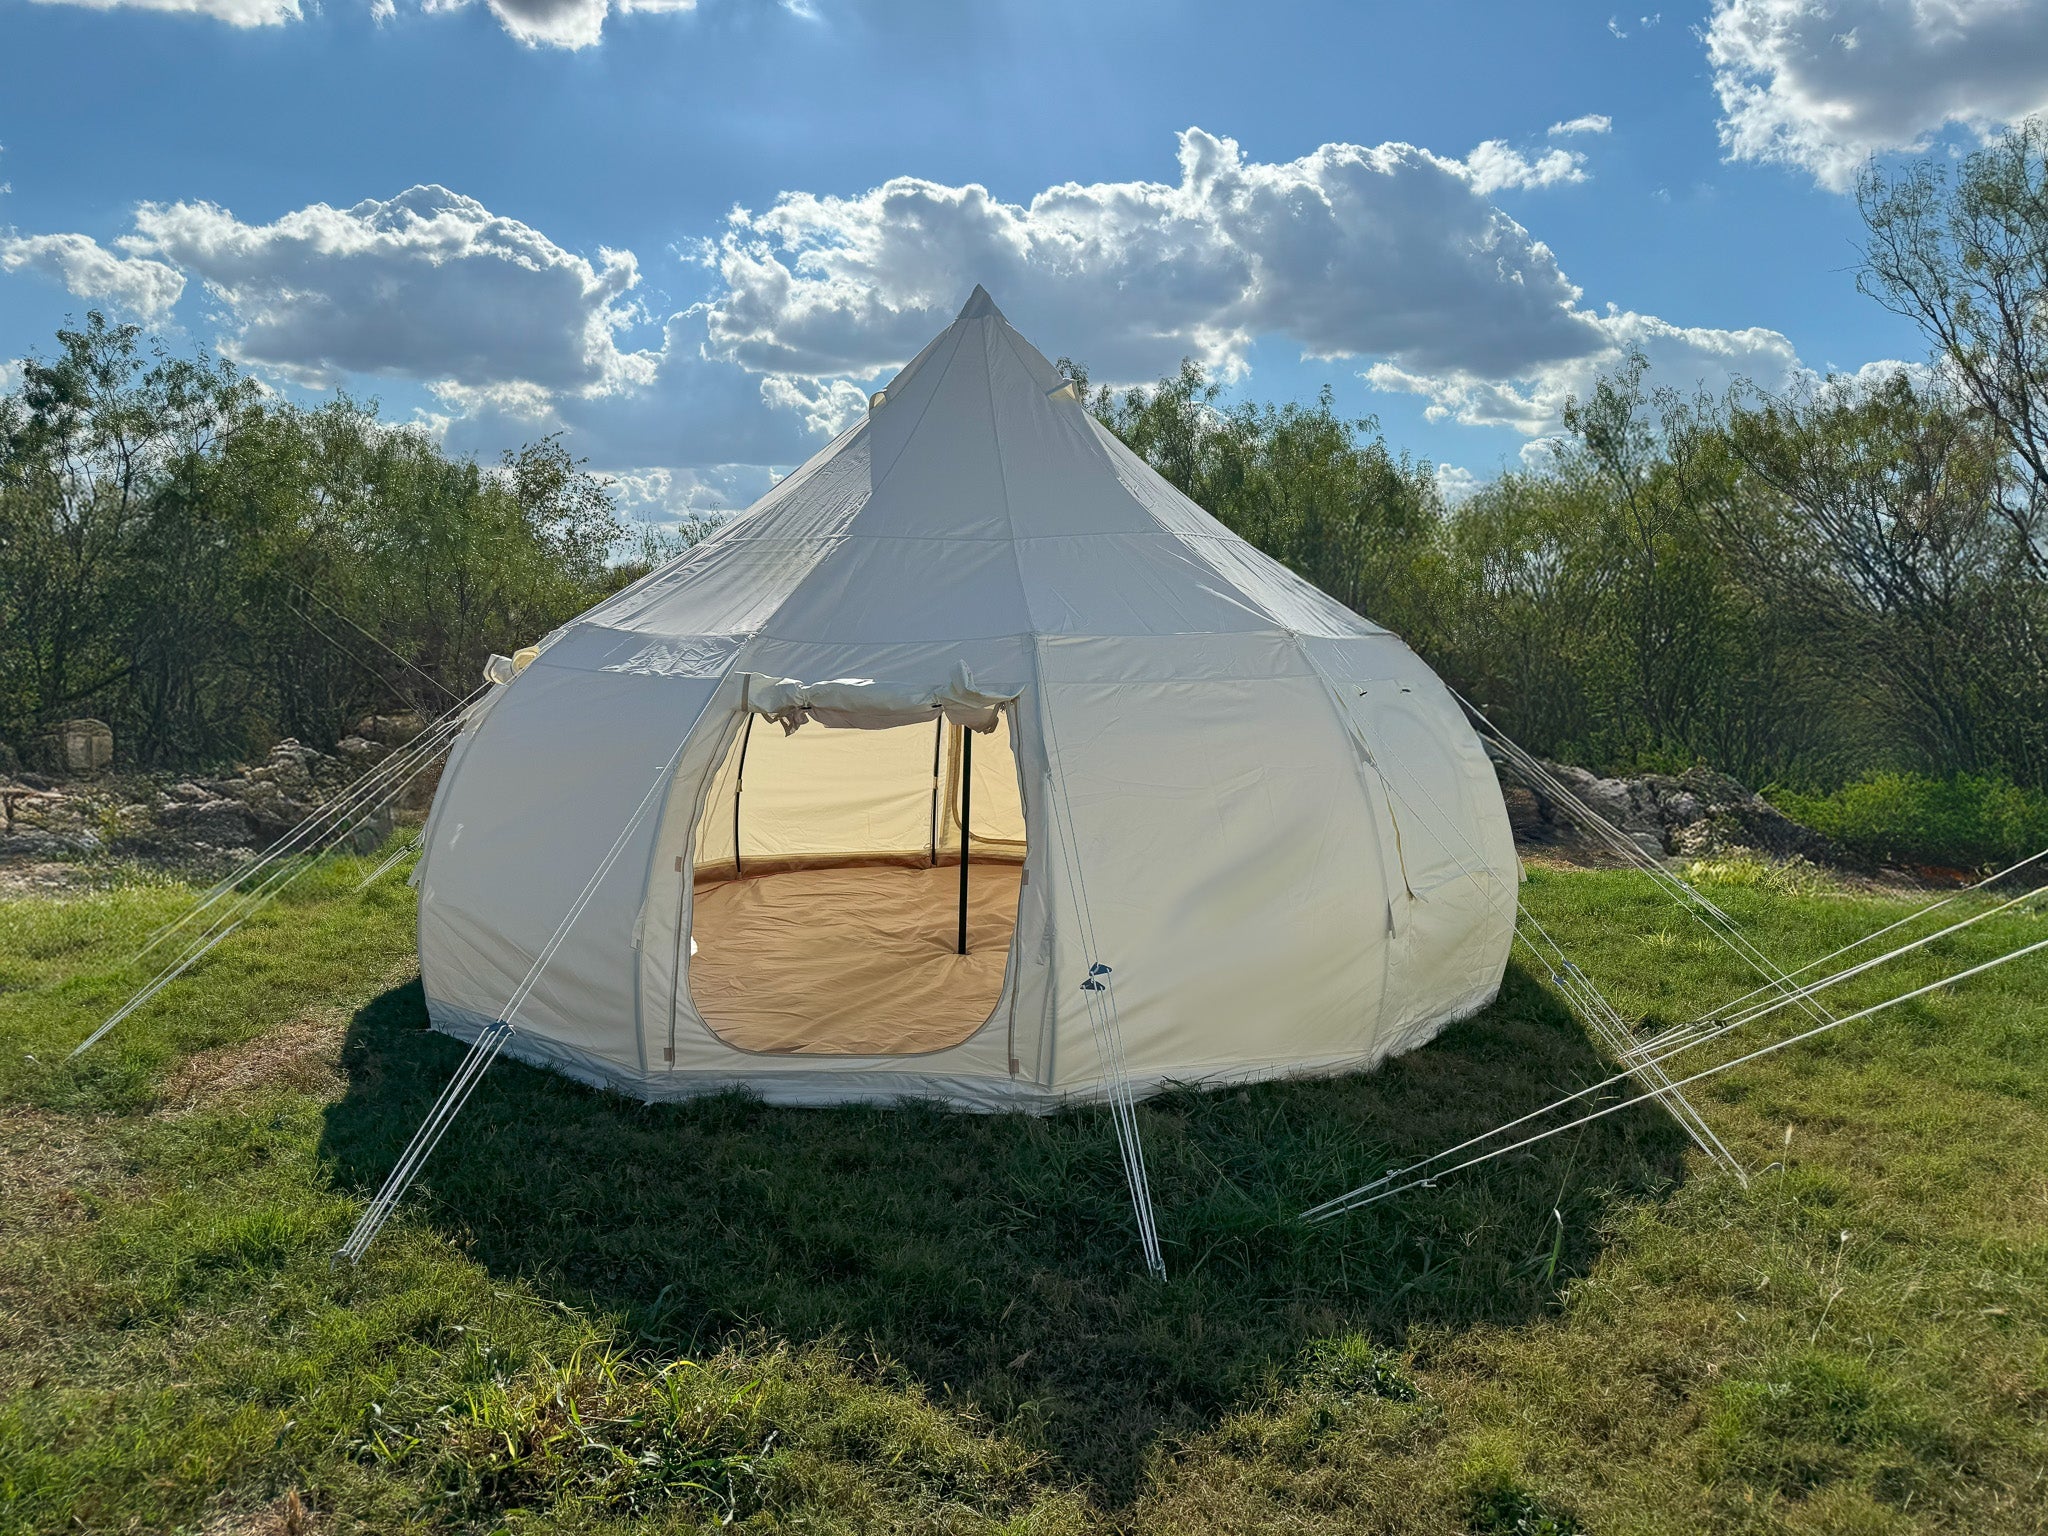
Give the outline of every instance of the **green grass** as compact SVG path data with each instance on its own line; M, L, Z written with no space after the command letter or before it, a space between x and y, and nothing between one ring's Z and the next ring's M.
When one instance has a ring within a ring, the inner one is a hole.
M137 983L122 957L188 894L154 887L0 904L0 1531L273 1530L295 1497L321 1532L762 1529L822 1531L2000 1532L2048 1529L2048 968L2030 960L1712 1080L1696 1097L1755 1176L1748 1191L1709 1173L1666 1118L1637 1109L1316 1230L1289 1221L1301 1207L1605 1074L1575 1023L1519 968L1489 1011L1368 1077L1167 1096L1140 1109L1172 1280L1142 1278L1109 1128L1098 1114L972 1117L919 1108L777 1111L738 1097L649 1108L501 1062L363 1267L330 1269L330 1255L456 1062L460 1047L428 1032L409 957L411 897L396 876L356 899L362 864L342 860L72 1065L64 1053ZM1728 956L1632 874L1537 871L1524 897L1630 1016L1675 1021L1750 985ZM1906 909L1733 863L1699 871L1765 948L1796 964ZM1998 917L1846 994L1837 1011L2048 934L2048 918Z

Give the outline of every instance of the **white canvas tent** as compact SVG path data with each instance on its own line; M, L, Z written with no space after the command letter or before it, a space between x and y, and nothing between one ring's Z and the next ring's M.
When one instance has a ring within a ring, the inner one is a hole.
M780 1104L931 1097L969 1108L1038 1108L1178 1082L1351 1071L1418 1044L1494 997L1515 929L1517 861L1494 773L1454 700L1406 645L1261 555L1169 486L1092 418L1074 390L977 289L959 317L888 385L861 420L715 536L547 638L474 713L441 782L419 871L421 972L434 1026L468 1039L517 1012L505 1050L627 1094L669 1100L741 1084ZM1116 1034L1090 1013L1113 987Z

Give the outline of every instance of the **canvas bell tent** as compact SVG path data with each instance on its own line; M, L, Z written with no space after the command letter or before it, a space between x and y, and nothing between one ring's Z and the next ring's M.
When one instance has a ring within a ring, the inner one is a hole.
M957 318L878 395L860 421L706 542L549 636L474 707L439 788L418 873L420 962L433 1025L471 1040L509 1019L508 1052L642 1099L671 1099L742 1085L774 1103L813 1104L919 1096L977 1109L1038 1108L1181 1082L1351 1071L1421 1042L1495 996L1515 929L1517 864L1496 776L1456 702L1404 643L1261 555L1177 492L1093 419L1075 390L978 290Z

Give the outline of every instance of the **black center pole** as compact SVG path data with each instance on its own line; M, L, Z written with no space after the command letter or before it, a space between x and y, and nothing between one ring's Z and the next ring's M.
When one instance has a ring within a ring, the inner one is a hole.
M943 735L946 722L942 714L935 723L935 730L931 795L929 867L936 867L942 815L941 794L942 779L941 774Z
M968 896L972 760L971 745L973 732L963 727L963 743L961 789L961 854L959 887L958 954L967 955Z
M741 800L747 751L750 741L753 716L750 712L744 724L738 759L733 804L733 829L736 879L743 874L741 847Z

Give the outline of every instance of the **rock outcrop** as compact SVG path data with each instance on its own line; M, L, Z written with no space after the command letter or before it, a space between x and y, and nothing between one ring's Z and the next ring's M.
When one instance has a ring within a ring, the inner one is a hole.
M420 734L426 724L415 715L365 717L330 755L288 738L272 748L262 763L238 767L225 775L184 777L102 774L89 780L21 774L9 827L0 837L0 859L60 859L103 854L171 863L202 864L267 845L291 832L367 771ZM396 804L369 816L353 815L312 841L326 847L340 841L367 851L388 836L395 817L422 813L430 803L437 770L413 780Z
M1652 774L1623 778L1600 777L1582 768L1546 762L1542 766L1571 795L1653 857L1704 858L1743 850L1780 859L1798 857L1820 864L1841 864L1839 853L1818 833L1786 816L1737 779L1700 767L1675 775ZM1528 781L1520 770L1494 756L1517 844L1527 848L1598 854L1604 845L1598 835L1586 828L1554 791Z

